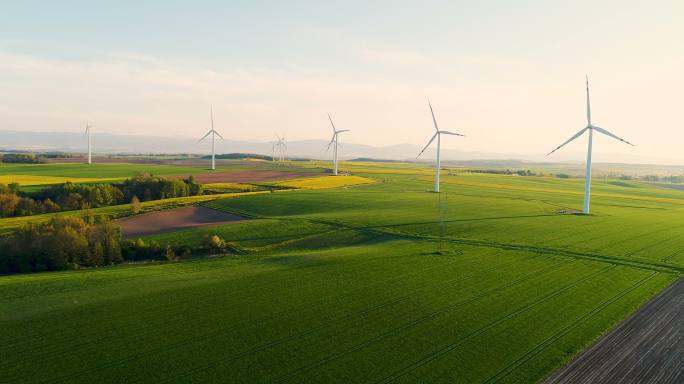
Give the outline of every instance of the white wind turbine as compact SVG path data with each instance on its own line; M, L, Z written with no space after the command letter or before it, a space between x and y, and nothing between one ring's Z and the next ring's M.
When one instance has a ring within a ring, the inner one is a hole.
M351 130L337 130L331 118L330 114L328 114L329 119L333 130L333 135L331 140L327 147L326 151L330 149L330 147L334 142L333 157L333 175L338 175L338 135L343 132L347 132Z
M89 122L86 123L85 132L86 137L87 135L88 145L88 164L92 164L92 152L91 143L92 145L91 138L91 131L93 127L93 126L89 124Z
M585 180L585 187L583 213L588 215L590 211L590 199L591 177L592 144L593 136L593 130L633 146L634 145L604 129L592 124L591 117L590 98L588 76L586 76L586 87L587 109L587 126L582 129L562 144L547 154L547 156L553 153L562 147L581 136L585 131L589 131L587 156Z
M279 148L279 153L278 155L280 163L285 161L285 145L286 147L285 141L285 137L280 138L282 137L277 136L278 138L278 142L277 144Z
M436 165L435 188L435 192L439 193L440 169L441 165L440 163L441 139L441 135L444 134L448 135L465 136L465 135L460 134L442 130L439 129L436 120L433 109L429 100L428 102L431 113L434 126L436 132L435 133L426 145L420 152L417 157L420 157L424 151L428 148L433 141L437 138Z
M205 138L211 134L212 136L212 160L211 169L214 170L216 169L215 164L215 137L218 136L223 140L225 139L214 129L213 110L213 106L211 109L211 129L198 141L200 142L205 139Z

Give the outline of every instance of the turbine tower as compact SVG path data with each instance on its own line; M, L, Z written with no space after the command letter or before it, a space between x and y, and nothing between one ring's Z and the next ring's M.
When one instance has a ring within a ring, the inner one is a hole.
M615 135L604 129L592 124L591 117L590 97L589 88L588 76L586 76L586 91L587 113L587 126L582 129L562 144L546 155L548 156L567 144L581 136L585 131L589 131L587 157L585 179L585 186L583 212L587 216L590 212L590 200L591 178L592 145L593 137L593 131L596 131L620 141L633 146L631 143Z
M206 138L207 136L212 135L212 158L211 169L214 170L216 169L215 164L215 137L217 136L221 138L222 140L226 140L214 129L213 110L213 106L211 109L211 129L198 141L200 142Z
M280 151L279 152L279 158L280 162L284 162L285 160L285 147L286 149L285 137L281 138L279 138Z
M276 134L277 140L278 141L274 144L273 161L275 161L276 155L276 150L279 163L284 161L285 145L285 137L281 138L280 136Z
M441 165L440 161L441 141L441 135L444 134L449 135L464 136L464 135L443 130L439 130L436 120L433 109L429 100L428 102L435 130L435 133L426 145L420 152L417 157L420 157L424 151L428 148L433 141L437 138L436 163L435 190L436 194L440 192L439 184L440 180L440 169Z
M88 145L88 164L92 164L92 150L91 143L92 145L91 138L91 131L93 127L93 126L89 124L89 122L86 123L85 132L86 137L87 135Z
M277 143L275 142L273 142L272 145L272 162L275 162L276 160L276 147Z
M330 149L330 147L334 142L333 155L333 175L338 175L338 137L340 133L351 131L349 130L338 130L336 129L329 113L328 116L333 130L333 134L332 138L327 147L326 151Z

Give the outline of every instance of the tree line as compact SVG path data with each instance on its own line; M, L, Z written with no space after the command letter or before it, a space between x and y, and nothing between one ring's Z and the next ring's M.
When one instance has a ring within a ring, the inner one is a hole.
M27 272L70 269L77 269L81 267L101 266L119 263L123 260L120 244L120 228L106 217L89 217L85 219L75 216L53 216L49 221L42 223L30 223L8 236L0 237L0 273L5 274Z
M5 163L15 163L32 164L45 163L46 161L44 157L37 156L33 154L18 154L11 153L7 154L0 154L0 162Z
M30 194L21 192L18 184L14 183L8 185L0 184L0 217L8 217L23 216L46 213L104 207L113 205L178 197L201 195L204 191L202 184L196 182L193 176L183 179L172 179L146 174L140 174L121 183L75 184L70 182L51 186Z
M146 242L141 239L122 241L120 227L105 216L88 216L84 218L74 215L53 216L49 221L41 223L30 223L11 234L0 237L0 274L6 274L88 268L113 265L128 261L159 260L176 261L197 255L235 253L239 252L238 248L215 235L205 235L201 243L194 248L187 245L174 246L169 244L163 245L154 240Z

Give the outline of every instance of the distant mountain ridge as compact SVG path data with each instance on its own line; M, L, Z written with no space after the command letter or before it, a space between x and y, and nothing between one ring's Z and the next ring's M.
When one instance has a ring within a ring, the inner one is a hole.
M193 139L150 136L117 135L105 133L93 133L93 152L103 154L194 154L205 155L210 152L210 146ZM14 150L33 151L86 152L86 140L82 134L71 132L29 132L0 130L0 151L10 151ZM415 161L415 157L421 148L417 145L405 144L379 147L361 144L340 143L340 157L344 159L365 158ZM330 153L326 151L328 142L324 140L302 140L286 142L286 157L321 159L330 158ZM229 140L217 140L217 153L252 153L265 156L272 156L272 143ZM484 153L443 150L442 155L443 159L458 159L487 158ZM424 159L431 159L430 154L426 153Z
M184 154L205 155L210 153L210 144L186 137L180 138L153 136L120 135L94 132L93 137L93 153L98 154ZM5 130L0 130L0 151L29 151L44 152L48 151L86 153L86 139L82 133L70 132L48 132ZM419 160L415 158L422 147L412 144L403 144L380 146L342 142L340 146L340 158L345 160L354 159L383 159L393 161L430 161L434 159L434 150L427 150ZM552 160L543 154L491 153L472 151L454 150L442 148L442 157L443 161L480 161L495 162L500 161L510 166L511 162L525 162L582 163L585 153L567 152L555 154ZM330 159L331 153L326 150L328 142L324 140L300 140L286 142L286 158ZM266 156L272 156L272 142L243 141L233 140L216 140L217 154L238 153L251 153ZM633 164L684 165L684 161L632 155L600 153L595 155L597 162L604 162Z

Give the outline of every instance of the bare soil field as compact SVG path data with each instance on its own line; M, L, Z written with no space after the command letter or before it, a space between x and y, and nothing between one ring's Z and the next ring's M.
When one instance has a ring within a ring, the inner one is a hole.
M244 171L236 171L216 172L200 174L196 175L195 178L198 182L207 184L212 183L241 183L250 182L277 181L298 178L320 176L320 173L308 172L295 172L281 171L259 170L246 170Z
M566 366L551 376L545 383L549 384L571 383L575 384L598 383L650 383L667 384L684 383L684 277L680 279L643 306L630 318L618 326L606 336L584 352Z
M118 220L117 223L121 226L123 238L128 239L142 236L169 232L189 228L217 224L222 224L246 220L243 217L201 206L190 206L181 208L152 212L129 217Z

